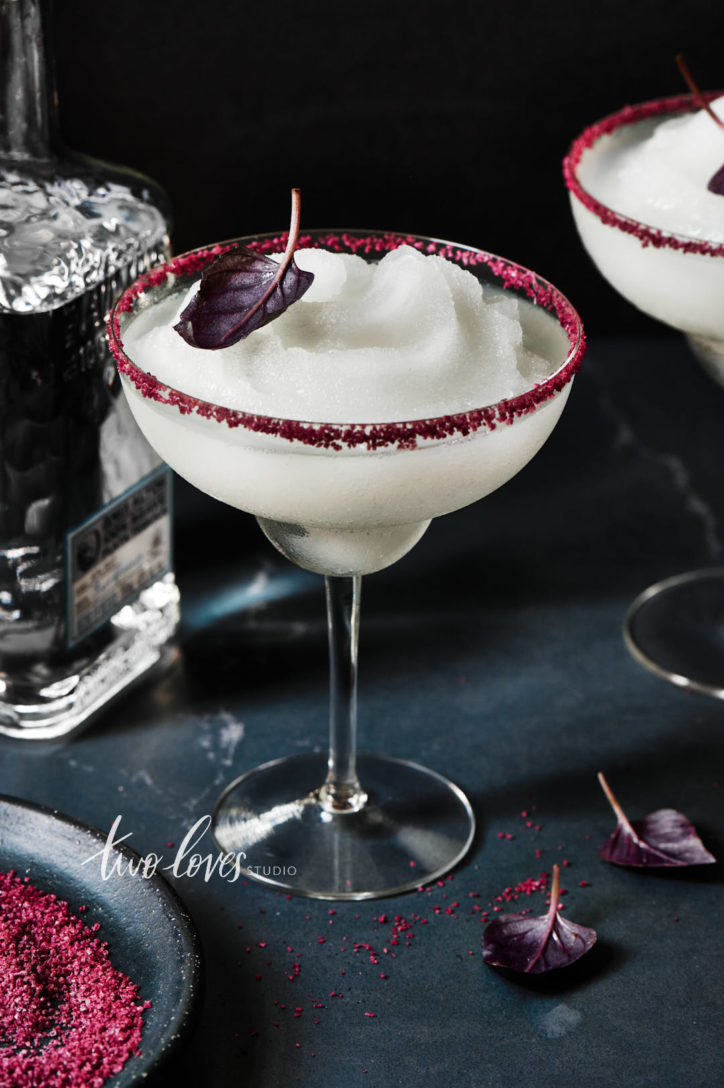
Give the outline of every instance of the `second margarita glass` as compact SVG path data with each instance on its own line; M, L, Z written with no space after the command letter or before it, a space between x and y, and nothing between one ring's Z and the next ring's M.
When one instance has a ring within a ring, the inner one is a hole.
M139 281L122 296L111 315L109 335L131 408L147 439L176 471L209 495L256 516L267 537L294 563L326 576L331 685L329 753L282 757L247 772L224 790L213 816L213 836L222 852L238 854L242 870L258 881L309 897L356 900L406 891L438 877L463 857L474 836L474 816L468 800L456 784L414 763L382 755L356 754L357 651L361 576L394 563L419 540L432 518L470 504L505 483L530 460L555 428L584 350L582 327L576 311L555 288L528 270L482 251L424 237L362 231L316 231L302 235L299 245L356 254L371 263L403 244L443 257L471 271L482 283L519 296L523 332L549 364L549 376L517 396L457 414L408 421L331 423L275 418L203 401L162 383L133 361L126 332L137 316L167 300L184 296L205 265L234 242L180 256ZM283 251L286 235L238 240L267 254Z
M644 143L663 121L685 117L701 105L689 94L628 106L586 129L574 142L563 165L575 223L587 251L604 277L627 299L645 313L685 333L695 355L708 374L724 386L724 243L706 238L674 233L624 215L606 202L611 177L615 177L623 156ZM623 624L626 644L639 663L676 685L724 698L724 661L721 650L721 633L724 614L724 568L716 567L678 573L645 589L632 603ZM714 142L719 139L724 160L724 138L708 118ZM663 208L667 205L667 193L660 193ZM714 196L712 200L724 203L724 196ZM702 97L711 102L714 93Z

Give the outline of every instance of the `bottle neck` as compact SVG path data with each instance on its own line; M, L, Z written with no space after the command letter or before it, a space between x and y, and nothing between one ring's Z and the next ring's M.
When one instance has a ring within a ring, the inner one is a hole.
M52 58L48 39L50 32L51 0L0 0L0 156L17 160L50 158L58 143L57 112L57 96Z

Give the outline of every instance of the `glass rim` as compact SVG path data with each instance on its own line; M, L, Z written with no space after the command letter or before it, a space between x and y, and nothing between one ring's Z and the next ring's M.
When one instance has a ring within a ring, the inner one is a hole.
M366 446L372 450L392 445L414 447L418 438L439 439L466 435L479 430L494 430L498 424L512 424L520 416L529 415L563 389L572 379L585 353L585 336L580 316L566 297L547 280L523 266L474 247L418 235L360 229L333 230L325 229L301 232L298 243L300 249L311 243L341 252L362 251L382 254L403 244L453 260L465 267L484 265L505 289L514 289L553 314L569 339L569 350L563 363L550 375L521 394L463 412L407 420L371 423L334 423L267 416L218 405L169 386L135 364L124 351L121 318L132 312L139 297L166 282L170 276L193 275L217 256L242 245L270 253L282 251L287 239L287 232L250 235L191 250L173 258L141 276L122 293L109 314L107 326L108 342L120 373L133 383L143 398L176 407L183 414L193 413L220 423L315 446L336 448Z
M652 226L625 214L617 212L593 196L582 184L578 175L578 169L585 152L592 149L601 137L611 134L622 127L658 116L680 113L689 113L701 107L694 95L688 93L650 100L636 105L628 105L585 128L572 143L562 165L566 188L602 222L638 239L643 248L649 246L714 257L724 257L724 243L716 243ZM702 93L707 102L713 101L724 93L720 91Z

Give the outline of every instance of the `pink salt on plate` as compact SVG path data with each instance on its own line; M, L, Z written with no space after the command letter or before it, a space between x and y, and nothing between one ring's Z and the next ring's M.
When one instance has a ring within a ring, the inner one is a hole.
M151 1004L140 1000L137 986L111 963L108 946L97 937L98 925L88 926L72 913L67 903L10 873L0 874L0 1043L0 1084L19 1088L34 1088L41 1085L56 1088L98 1088L122 1069L128 1058L139 1050L144 1012Z

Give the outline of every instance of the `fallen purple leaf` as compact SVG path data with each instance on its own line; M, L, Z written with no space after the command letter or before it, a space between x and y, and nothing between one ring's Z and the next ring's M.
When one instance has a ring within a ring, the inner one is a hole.
M299 233L300 199L299 189L292 189L292 218L286 248L280 262L241 245L221 255L204 268L198 290L181 314L175 329L184 340L192 346L215 351L230 346L281 315L308 290L314 278L313 274L299 269L293 259Z
M612 792L603 774L599 772L598 779L619 821L615 830L599 849L599 856L605 861L626 867L660 867L685 866L714 863L716 859L703 845L694 827L684 815L673 809L663 809L655 811L639 821L630 821Z
M548 911L544 915L533 917L517 914L502 915L490 922L483 933L483 962L525 973L537 974L564 967L574 962L591 949L597 938L595 930L572 923L560 915L558 909L560 894L560 867L555 863Z

